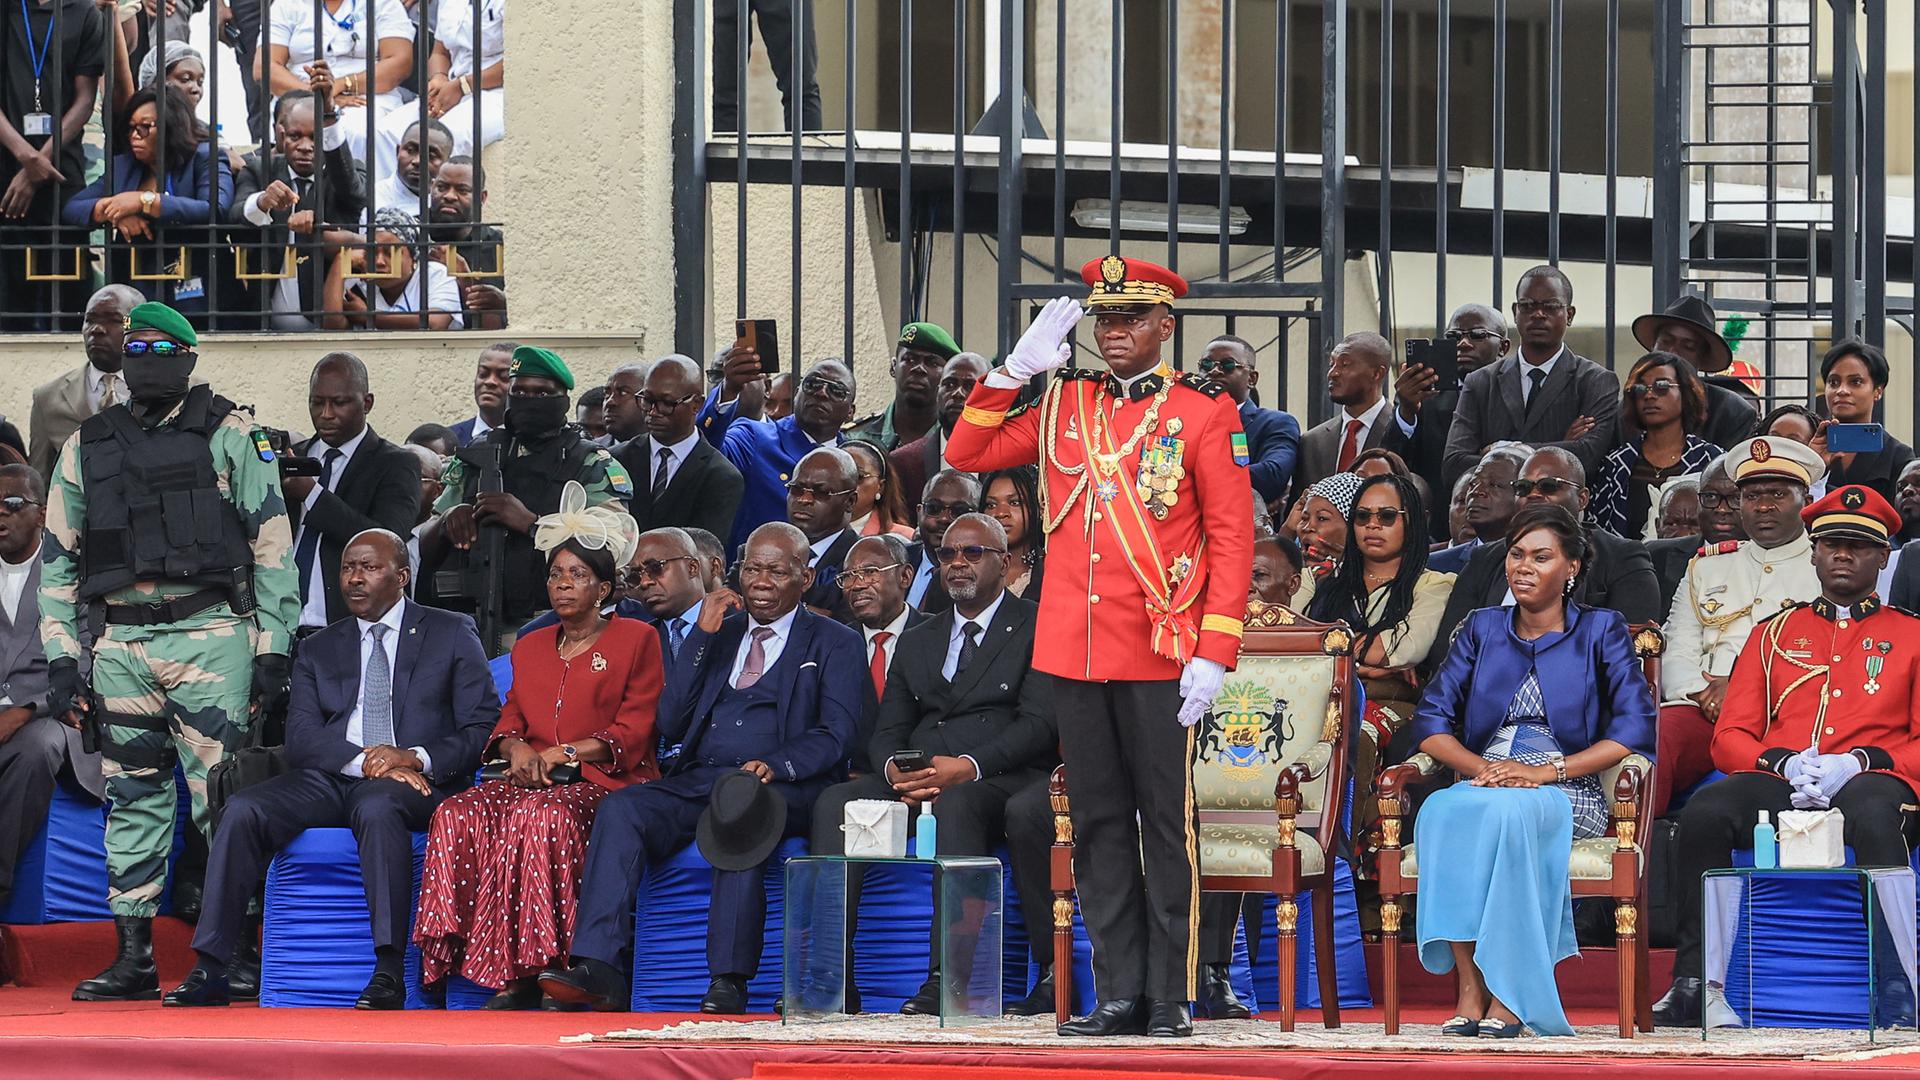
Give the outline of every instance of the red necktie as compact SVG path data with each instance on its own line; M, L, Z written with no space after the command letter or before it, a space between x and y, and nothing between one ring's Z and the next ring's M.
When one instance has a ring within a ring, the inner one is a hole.
M1345 435L1338 457L1336 472L1344 472L1349 471L1358 452L1358 440L1363 424L1360 419L1350 419L1347 423Z
M876 696L883 698L888 669L885 646L893 635L891 632L882 631L875 633L871 643L872 649L870 669Z

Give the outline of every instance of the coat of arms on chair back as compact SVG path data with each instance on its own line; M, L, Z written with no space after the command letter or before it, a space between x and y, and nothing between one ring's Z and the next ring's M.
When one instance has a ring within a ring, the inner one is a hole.
M1302 825L1313 828L1329 802L1329 782L1341 782L1346 770L1335 751L1346 744L1342 736L1352 699L1351 634L1343 624L1312 623L1283 607L1256 604L1249 612L1238 667L1227 675L1211 711L1200 726L1195 743L1193 778L1203 876L1266 876L1272 872L1272 854L1280 839L1275 793L1282 772L1298 764L1311 779L1300 786Z

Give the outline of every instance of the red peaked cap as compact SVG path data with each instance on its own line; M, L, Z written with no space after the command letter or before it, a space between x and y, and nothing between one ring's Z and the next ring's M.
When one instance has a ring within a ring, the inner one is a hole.
M1092 288L1086 306L1090 309L1149 306L1159 303L1170 306L1188 292L1188 283L1174 271L1149 262L1111 255L1085 263L1081 272L1083 281Z

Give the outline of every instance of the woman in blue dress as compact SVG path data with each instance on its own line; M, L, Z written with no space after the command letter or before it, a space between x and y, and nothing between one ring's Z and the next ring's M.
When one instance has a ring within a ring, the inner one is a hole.
M1567 599L1584 563L1587 539L1578 519L1557 504L1525 507L1508 526L1505 570L1515 605L1475 610L1464 622L1411 722L1419 748L1461 779L1427 799L1415 821L1415 846L1421 852L1416 926L1422 964L1436 974L1459 968L1457 1015L1442 1027L1445 1034L1514 1038L1526 1028L1540 1035L1572 1034L1557 993L1553 967L1578 952L1572 922L1569 863L1573 839L1602 836L1608 828L1607 798L1598 778L1633 752L1653 757L1655 709L1624 618L1616 611L1578 606Z

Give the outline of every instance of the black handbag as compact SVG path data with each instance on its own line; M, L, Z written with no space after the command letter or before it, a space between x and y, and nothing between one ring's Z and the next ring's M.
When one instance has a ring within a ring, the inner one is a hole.
M553 784L557 785L574 783L580 779L580 766L574 763L565 763L549 767L547 775ZM482 764L478 774L478 782L484 782L507 779L510 771L510 764L502 759Z
M207 797L210 830L217 830L226 805L238 792L279 775L287 770L284 746L263 746L265 738L264 725L256 723L248 731L247 744L209 769L207 780Z

